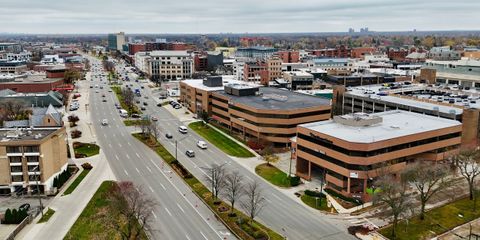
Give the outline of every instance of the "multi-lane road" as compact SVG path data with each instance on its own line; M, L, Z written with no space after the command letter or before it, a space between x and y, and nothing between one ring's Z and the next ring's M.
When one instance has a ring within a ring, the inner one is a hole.
M160 206L156 210L156 214L159 230L158 236L163 236L167 239L204 239L216 239L225 237L228 231L218 223L204 217L212 214L201 204L197 205L199 199L195 197L181 179L174 174L168 172L167 166L163 166L160 158L130 136L130 131L123 124L114 106L115 98L113 93L107 94L108 100L105 104L101 102L101 94L92 92L90 100L93 123L96 129L98 141L104 150L117 178L131 180L140 185L147 186L145 190L150 193L160 202ZM181 122L172 114L164 108L155 106L158 98L145 84L141 94L148 96L148 100L142 96L141 102L148 102L145 113L158 118L158 123L161 132L159 140L171 153L175 153L175 140L178 140L178 160L200 180L206 181L206 174L204 168L209 166L213 163L226 164L227 168L237 170L249 181L257 181L261 183L262 190L267 202L257 219L289 239L355 239L346 232L346 223L335 217L319 213L305 207L266 182L255 174L244 168L229 156L210 144L206 150L197 149L196 142L203 139L190 129L187 136L178 132L178 127L186 124ZM196 156L192 158L185 157L185 150L195 150ZM105 118L111 123L106 127L100 127L99 122ZM139 88L144 83L137 83L130 81L134 88ZM163 136L167 132L173 134L173 139L167 139ZM123 66L117 69L123 72ZM93 58L91 62L99 61ZM200 207L201 213L196 212ZM99 84L96 80L92 84ZM187 192L187 196L182 195Z
M153 210L152 217L153 222L151 231L152 239L202 239L206 240L215 239L236 239L222 224L214 219L209 209L193 194L189 188L155 153L131 136L131 131L125 127L114 106L117 101L113 93L108 92L109 86L101 82L98 77L93 77L93 81L84 81L80 87L89 88L89 85L101 85L104 89L94 88L90 89L89 109L93 126L96 134L96 139L104 152L117 179L124 181L131 181L158 203L157 207ZM101 126L102 119L108 119L109 125ZM106 95L107 102L102 102L102 94ZM99 61L91 58L92 65Z

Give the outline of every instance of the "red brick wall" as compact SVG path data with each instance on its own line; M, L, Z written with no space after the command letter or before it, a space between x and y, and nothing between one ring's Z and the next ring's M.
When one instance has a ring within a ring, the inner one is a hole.
M130 55L134 55L135 53L145 51L146 48L145 44L134 44L130 43L129 46L129 53Z
M60 80L55 82L49 83L32 83L26 84L14 83L10 83L0 84L0 90L9 89L10 89L16 92L25 93L26 93L47 92L53 89L54 87L59 86L63 84L63 80Z

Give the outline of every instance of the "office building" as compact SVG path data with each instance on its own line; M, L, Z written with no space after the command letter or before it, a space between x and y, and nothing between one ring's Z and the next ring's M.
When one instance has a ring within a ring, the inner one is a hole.
M28 70L26 62L16 61L12 61L0 60L0 74L4 73L5 74L14 74L18 75L23 73L27 71Z
M171 80L175 80L191 78L194 71L194 61L192 55L186 51L153 51L148 53L150 57L148 70L151 71L147 74L149 74L153 80L158 81Z
M461 140L462 123L455 120L447 119L399 110L370 114L359 113L347 115L336 116L331 120L299 125L297 137L292 139L294 142L296 162L296 175L309 180L324 174L328 188L349 197L368 199L367 188L371 187L377 176L387 173L397 174L413 161L441 161L458 151Z
M306 72L298 71L295 71L291 72L283 72L283 79L287 81L288 83L288 88L292 90L301 90L312 89L313 85L314 77L312 74Z
M0 43L0 52L18 53L22 52L23 50L23 48L21 44L17 43Z
M248 58L260 60L265 60L273 55L277 52L277 49L276 49L272 47L264 47L259 46L255 47L251 47L239 48L236 51L235 56L237 57L244 58Z
M299 51L284 50L286 51L281 51L277 52L278 57L282 60L283 63L298 63L300 60L300 55Z
M20 193L37 191L37 185L40 193L53 193L53 182L54 178L67 168L67 146L66 141L67 135L64 127L59 128L35 128L13 129L0 129L0 194L7 194L15 192Z
M123 51L123 47L126 43L125 33L124 32L120 32L118 33L108 34L108 48L110 51L115 50L119 51Z
M427 59L430 59L440 61L445 61L460 60L461 58L461 53L457 51L453 50L448 46L444 46L442 47L434 47L430 49L431 50L427 52Z

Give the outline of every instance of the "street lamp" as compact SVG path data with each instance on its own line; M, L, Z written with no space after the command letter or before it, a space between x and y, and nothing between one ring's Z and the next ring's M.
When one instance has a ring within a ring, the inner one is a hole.
M43 205L41 199L39 188L39 174L35 174L36 184L37 189L37 193L40 206L42 216L43 218ZM38 171L39 169L39 165L37 165L34 169L33 167L33 172L35 173L37 169Z
M188 137L188 135L180 139L179 140L175 139L175 160L179 161L178 160L178 152L177 154L178 150L178 142L180 142L184 140Z

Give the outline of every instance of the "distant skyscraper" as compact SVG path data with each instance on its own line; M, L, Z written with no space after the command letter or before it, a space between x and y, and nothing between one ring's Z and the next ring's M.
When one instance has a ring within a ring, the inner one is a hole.
M356 31L352 28L349 28L348 32L350 33L354 33Z
M124 32L118 32L120 33L108 34L108 49L111 50L115 50L122 51L123 49L123 45L127 44L126 43L125 34Z

